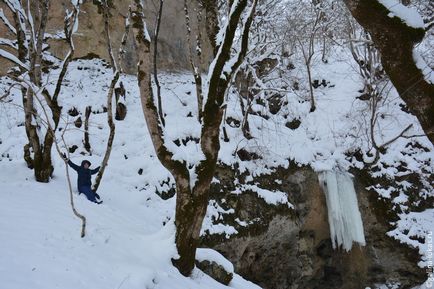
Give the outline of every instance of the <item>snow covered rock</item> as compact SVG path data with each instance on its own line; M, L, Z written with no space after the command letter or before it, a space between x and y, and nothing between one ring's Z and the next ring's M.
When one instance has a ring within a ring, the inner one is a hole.
M233 199L232 189L234 177L228 171L218 167L217 176L218 181L214 183L211 192L212 197L217 196L225 201L219 202L220 208L215 215L213 228L226 228L226 233L235 232L231 234L213 234L208 230L202 238L202 245L216 249L232 262L238 273L264 288L285 289L297 284L298 288L364 288L368 285L376 289L375 284L384 284L388 282L400 282L402 288L409 288L413 285L423 283L425 279L424 270L417 266L418 252L385 235L390 229L391 211L385 202L378 199L378 194L374 191L365 189L374 181L362 173L354 171L354 189L357 193L358 198L357 202L364 227L366 246L354 246L350 251L333 249L328 220L328 212L326 198L315 171L307 167L293 166L287 169L280 169L268 175L257 176L254 180L262 188L273 189L275 185L288 194L288 199L295 208L269 205L256 194L247 192L237 196L238 200ZM274 179L280 180L277 184Z
M212 249L202 248L198 248L196 254L196 266L217 281L225 285L229 284L233 278L234 268L231 262L226 259L223 255Z

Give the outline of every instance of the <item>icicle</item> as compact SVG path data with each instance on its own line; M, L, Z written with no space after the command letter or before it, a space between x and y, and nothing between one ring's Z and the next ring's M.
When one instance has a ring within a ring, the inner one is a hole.
M328 217L333 248L338 248L342 245L345 250L347 251L351 250L353 242L356 242L363 246L365 245L365 240L362 220L358 205L357 197L355 191L352 179L348 173L344 173L332 171L325 171L320 173L319 174L319 180L325 194L328 211Z

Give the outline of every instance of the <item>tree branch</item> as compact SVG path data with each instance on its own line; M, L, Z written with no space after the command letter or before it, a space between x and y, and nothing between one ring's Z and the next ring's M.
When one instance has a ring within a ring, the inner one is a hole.
M135 0L134 9L131 10L131 16L133 32L136 43L136 48L138 60L138 83L140 90L140 94L143 111L151 139L158 158L163 165L177 180L181 186L189 187L189 173L185 164L173 159L173 153L165 146L163 127L160 120L152 91L151 78L151 40L148 33L144 19L143 7L140 0Z
M164 0L159 0L159 5L158 14L156 20L154 33L155 39L154 38L153 65L153 73L154 79L157 89L157 94L158 112L161 122L161 123L164 128L165 124L164 113L162 108L161 87L158 78L157 60L158 52L158 39L161 21Z
M201 122L202 118L203 97L202 80L200 69L195 65L191 45L191 32L190 19L188 7L187 0L184 0L184 5L185 19L187 31L186 30L187 37L187 41L189 48L188 50L189 54L189 59L195 82L196 89L196 93L198 105L198 121ZM200 30L201 14L200 9L197 13L198 25L198 33L196 36L196 54L198 58L199 63L201 63L201 39Z
M7 18L4 13L3 9L0 8L0 19L5 25L11 33L16 35L17 33L16 29L14 27Z

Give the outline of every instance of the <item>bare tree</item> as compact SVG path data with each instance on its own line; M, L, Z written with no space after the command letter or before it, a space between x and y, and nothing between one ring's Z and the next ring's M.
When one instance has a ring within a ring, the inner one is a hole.
M53 172L51 153L53 142L53 135L47 131L43 133L36 117L37 113L34 101L34 94L33 87L42 87L42 69L44 65L44 59L45 51L48 46L45 31L47 23L50 0L29 1L25 2L19 0L3 0L13 18L12 22L2 13L1 21L6 25L15 38L16 44L8 46L15 52L13 54L0 48L0 56L10 61L20 68L11 71L9 76L18 82L31 82L32 86L22 85L23 104L25 115L25 125L28 142L24 147L24 158L29 168L34 169L35 179L40 182L48 182ZM66 12L64 23L64 39L69 45L70 49L63 61L61 71L57 80L54 94L43 88L42 93L49 108L53 122L53 130L57 129L61 112L61 108L58 103L58 98L68 66L74 55L73 34L77 29L79 8L79 2L73 5L73 12Z
M113 72L113 77L111 81L107 95L107 120L110 130L104 157L92 188L95 193L98 190L99 186L109 160L115 135L115 124L113 118L113 98L114 92L122 71L121 61L124 53L124 48L126 44L130 25L128 19L126 20L125 27L125 32L122 38L118 56L118 61L115 60L111 41L109 25L110 8L109 4L109 0L102 0L97 3L102 12L104 23L104 32L107 43L107 48L109 57L109 61Z
M172 261L184 276L190 275L194 266L196 249L198 245L202 222L206 212L208 201L208 190L213 177L220 147L220 127L224 111L224 96L234 74L243 60L248 48L249 31L255 11L257 1L239 0L232 3L227 19L227 24L220 39L213 39L216 46L216 55L210 69L210 76L207 93L203 109L203 119L201 132L200 147L203 153L203 159L196 164L191 171L184 162L172 158L174 153L170 151L165 142L164 128L159 117L151 83L151 42L144 19L143 8L140 0L136 0L131 16L137 56L139 61L138 68L138 80L143 110L147 125L158 159L173 176L175 180L177 193L175 222L176 230L176 242L179 258ZM241 46L237 49L234 45L235 34L240 25ZM214 27L214 23L207 23L208 27ZM216 18L210 17L207 21L214 21ZM233 54L234 48L238 53Z
M425 80L423 73L417 66L413 57L413 51L414 45L418 43L423 39L425 32L423 27L417 28L409 26L398 17L390 17L390 11L376 0L344 0L344 2L357 22L370 33L374 44L382 55L381 61L383 66L391 81L406 104L411 112L416 116L430 141L434 144L434 85Z
M315 51L316 39L319 28L320 30L319 22L321 18L322 12L315 7L311 7L315 12L315 19L311 28L307 35L302 37L301 35L297 36L297 42L299 43L299 47L302 53L308 77L308 85L309 89L311 106L310 111L311 112L315 111L316 107L315 103L315 99L313 91L312 76L311 70L313 55L314 57Z
M320 38L320 31L324 28L323 21L325 17L321 1L309 1L309 3L305 3L303 1L288 4L290 11L287 15L287 41L294 42L301 53L306 70L308 81L309 96L311 105L310 112L315 111L316 107L314 93L313 89L312 68L314 58Z
M368 103L369 112L368 137L370 141L371 149L373 156L372 160L364 161L370 165L375 165L380 158L380 153L384 153L387 147L404 135L413 125L409 124L396 136L380 145L376 138L376 129L379 125L379 119L384 118L383 114L378 110L386 103L390 89L390 82L381 64L381 57L379 52L374 46L370 35L364 31L360 31L348 20L349 36L349 47L354 60L357 64L359 73L364 83L364 88L362 94L357 98Z

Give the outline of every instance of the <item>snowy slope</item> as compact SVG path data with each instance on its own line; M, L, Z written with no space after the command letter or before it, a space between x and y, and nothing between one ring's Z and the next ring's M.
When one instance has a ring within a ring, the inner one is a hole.
M53 180L48 184L35 183L32 171L26 168L21 156L25 133L22 123L22 113L19 107L9 103L0 105L0 149L2 157L0 163L0 246L1 250L0 265L0 287L5 289L40 288L90 288L94 289L119 288L167 288L227 288L196 268L191 278L184 278L171 263L171 258L176 256L173 219L175 200L163 201L155 192L155 188L165 188L160 182L169 176L156 159L147 132L136 87L134 77L123 80L131 90L127 97L128 114L125 121L116 123L117 133L111 158L99 191L105 203L99 206L87 201L83 195L75 195L77 210L87 217L87 236L80 239L80 221L71 213L64 164L53 150L55 171ZM101 110L105 100L105 92L111 73L98 61L77 62L71 65L72 69L60 98L65 111L74 106L83 112L85 106L92 105L94 111ZM96 167L102 158L108 133L105 114L92 114L90 121L90 140L94 155L85 157ZM79 153L84 151L81 143L83 132L71 125L65 136L69 146L75 144L80 147L70 158L78 164L84 157ZM234 288L260 288L236 275L229 287ZM70 170L75 190L76 174ZM144 171L142 176L137 173L140 167ZM179 93L184 85L177 83ZM65 122L72 120L65 114ZM185 76L179 76L178 80L184 81ZM19 98L14 98L14 103L19 104Z
M4 253L0 258L0 279L7 289L31 288L226 288L196 269L192 278L184 278L171 264L170 260L175 254L173 219L175 204L174 198L164 201L155 193L173 189L173 179L156 158L143 117L135 76L124 76L122 80L127 91L126 102L128 113L124 121L116 121L116 134L112 154L98 193L102 196L105 204L98 206L90 203L81 196L76 196L78 210L88 218L88 235L82 240L79 236L80 224L70 210L63 161L53 152L55 167L54 178L50 184L37 184L22 160L22 148L25 142L25 134L19 94L12 95L9 103L0 103L0 226L0 247ZM252 139L246 140L238 127L226 124L229 142L221 141L220 162L229 165L238 164L241 171L249 171L248 184L238 184L234 194L241 194L247 189L253 191L270 204L287 203L284 192L266 190L257 186L254 179L257 175L270 173L277 166L287 167L291 161L311 166L318 171L335 169L345 171L352 167L363 168L362 164L350 154L359 149L367 158L370 145L366 134L367 104L355 98L362 87L361 81L348 53L337 48L327 64L315 62L313 79L327 80L328 85L314 90L318 109L311 114L304 89L284 93L284 104L277 114L269 114L267 105L256 104L251 108L258 114L249 116ZM65 111L59 127L69 129L65 135L68 146L77 145L78 149L70 156L77 164L85 157L97 167L102 159L108 134L106 114L102 113L112 72L99 60L81 60L72 62L59 99ZM188 163L195 163L200 156L200 148L194 140L200 136L200 128L196 120L196 107L195 90L191 74L161 74L164 111L166 115L166 139L174 141L189 139L182 145L169 142L177 158L186 159ZM399 139L381 157L377 175L392 178L398 173L398 167L405 161L406 172L418 172L425 181L432 175L434 168L433 148L427 139L418 137L417 142L427 149L407 147L415 139ZM422 134L416 118L399 109L402 102L392 89L376 134L380 144L395 136L410 123L415 124L409 134ZM77 118L68 116L67 111L74 106L82 113L89 104L95 113L90 116L90 140L93 155L83 157L83 131L70 124ZM405 221L407 192L404 184L388 195L383 187L374 188L382 198L389 198L399 206L403 206L403 223L392 235L412 246L421 246L418 242L409 243L404 233ZM218 222L220 214L231 213L211 200L202 230L217 233L236 234L234 227ZM227 117L242 121L238 98L230 92L228 98ZM260 159L240 162L235 152L242 148L260 155ZM428 228L429 220L433 220L431 211L427 210L416 217L422 232ZM303 87L305 75L302 69L296 69L283 76L285 80L298 80ZM230 285L234 288L258 288L237 275ZM284 124L298 118L301 122L299 129L290 129ZM433 196L432 184L426 183L426 189L418 193L422 196ZM7 80L0 80L0 94L6 86ZM50 72L49 81L59 71ZM294 64L298 68L303 66L295 60ZM270 84L280 88L280 82ZM71 173L75 185L75 173Z
M10 172L0 174L2 207L0 217L2 257L0 263L0 272L1 288L147 288L227 288L196 269L192 278L183 278L171 264L170 258L176 254L174 243L174 227L172 223L162 227L165 206L161 205L158 209L147 204L146 199L137 192L129 191L121 185L107 181L112 189L105 188L102 194L106 203L100 206L90 203L81 196L76 198L79 210L85 214L88 220L87 236L82 240L79 235L80 222L70 212L64 176L57 177L48 185L35 183L30 171L18 162L2 163L1 170ZM230 286L234 288L258 288L237 276Z

